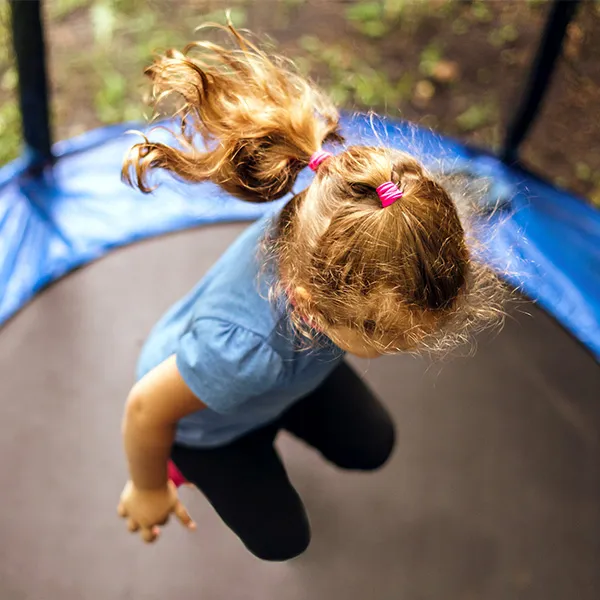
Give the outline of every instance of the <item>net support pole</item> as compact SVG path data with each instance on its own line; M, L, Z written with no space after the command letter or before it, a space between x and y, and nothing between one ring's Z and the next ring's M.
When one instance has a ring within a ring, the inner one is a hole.
M30 172L40 172L47 165L52 163L53 159L51 148L52 143L50 126L48 82L46 66L46 52L42 16L41 0L10 0L13 42L18 76L19 99L25 148Z
M520 147L534 123L556 66L557 60L561 53L562 46L568 25L576 13L580 0L553 0L549 15L534 59L529 74L522 98L514 115L508 126L500 156L505 163L514 163L518 161Z

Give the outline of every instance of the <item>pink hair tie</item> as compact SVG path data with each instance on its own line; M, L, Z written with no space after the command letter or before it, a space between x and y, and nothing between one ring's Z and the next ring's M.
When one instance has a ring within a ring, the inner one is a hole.
M311 157L308 165L310 169L316 172L321 164L323 162L327 159L334 155L330 154L332 153L322 150L317 150Z
M382 207L385 208L393 204L403 196L403 191L400 190L396 184L391 181L389 181L380 185L375 189L381 201Z

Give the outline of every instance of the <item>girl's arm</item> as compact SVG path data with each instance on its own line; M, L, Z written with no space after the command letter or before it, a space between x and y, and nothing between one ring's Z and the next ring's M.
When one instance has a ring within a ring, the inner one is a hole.
M127 401L123 425L124 442L132 483L139 490L153 490L165 488L167 482L167 464L174 439L175 427L178 420L205 407L184 382L176 366L175 356L173 355L150 372L133 387Z
M153 542L159 534L159 526L165 523L173 512L185 526L195 530L195 524L178 498L176 487L167 477L167 465L173 442L177 420L205 407L185 384L176 366L175 356L171 356L139 381L132 390L127 401L123 426L124 443L128 461L131 480L127 484L122 494L118 508L119 515L127 519L129 531L140 531L141 537L147 542Z

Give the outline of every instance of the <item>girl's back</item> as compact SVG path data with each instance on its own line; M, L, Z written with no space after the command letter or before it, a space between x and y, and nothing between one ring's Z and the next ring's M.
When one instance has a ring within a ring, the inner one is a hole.
M274 217L269 215L252 225L237 239L192 291L173 306L153 329L144 346L138 364L137 377L141 378L172 355L176 355L178 368L185 382L207 407L180 419L175 439L179 443L200 447L224 444L276 418L289 406L318 386L341 361L344 353L324 338L317 348L307 351L295 337L284 307L273 306L268 299L269 275L261 263L261 248L265 232Z

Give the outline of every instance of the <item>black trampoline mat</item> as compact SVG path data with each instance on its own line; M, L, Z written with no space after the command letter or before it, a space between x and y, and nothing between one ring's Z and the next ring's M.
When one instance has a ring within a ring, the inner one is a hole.
M188 489L181 492L199 528L191 535L175 523L168 526L158 544L149 548L128 533L114 511L126 474L120 436L120 420L138 352L149 329L166 308L196 282L241 229L240 225L214 226L145 242L114 253L51 287L0 331L1 440L0 595L1 600L171 600L175 598L210 600L479 600L595 600L600 597L600 370L592 358L556 324L532 305L520 305L497 338L482 340L476 357L434 364L404 356L354 362L396 416L400 444L388 468L370 475L338 472L298 442L283 436L278 442L291 477L307 505L313 528L313 544L302 558L287 564L263 564L248 554L199 493Z

